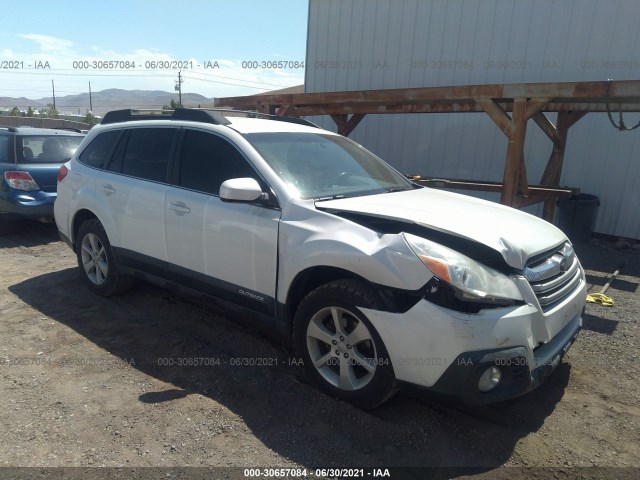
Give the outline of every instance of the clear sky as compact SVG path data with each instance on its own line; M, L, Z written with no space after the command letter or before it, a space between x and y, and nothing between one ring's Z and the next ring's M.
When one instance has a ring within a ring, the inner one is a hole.
M304 67L299 63L305 61L308 2L304 0L107 0L100 1L45 0L0 0L0 9L3 18L0 33L0 97L40 98L51 95L51 80L58 96L88 92L89 81L93 92L113 88L173 91L178 77L178 67L182 67L183 91L214 97L252 94L300 84L304 82Z

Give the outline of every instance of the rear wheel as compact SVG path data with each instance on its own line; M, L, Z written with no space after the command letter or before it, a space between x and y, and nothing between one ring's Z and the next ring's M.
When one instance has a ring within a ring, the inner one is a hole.
M379 405L395 394L395 377L386 349L380 337L369 321L357 307L377 309L381 308L372 289L362 282L355 280L341 280L326 284L309 293L300 303L294 321L294 335L297 349L304 361L305 369L314 383L325 392L362 408L369 409Z
M97 219L85 221L79 228L77 239L77 255L78 263L84 283L94 292L103 296L111 296L123 292L131 286L133 279L120 273L117 266L108 238L101 223Z

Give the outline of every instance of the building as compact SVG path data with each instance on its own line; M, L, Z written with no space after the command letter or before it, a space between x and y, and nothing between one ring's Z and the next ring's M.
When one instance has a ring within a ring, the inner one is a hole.
M530 0L517 2L507 0L309 0L309 11L305 87L307 93L353 90L501 83L621 80L640 79L640 10L635 0L612 2L605 0ZM436 177L501 181L507 146L503 134L485 114L475 113L453 114L367 115L350 136L405 173ZM601 202L595 227L596 232L640 239L640 188L640 128L631 132L619 132L611 124L606 113L590 113L570 130L561 183L598 196ZM549 141L533 122L529 122L525 150L527 173L532 183L541 177L551 149ZM626 124L631 126L640 121L640 114L629 113L624 116ZM312 119L326 128L336 129L331 119L319 117ZM464 192L497 201L497 193ZM541 207L531 207L530 212L539 213Z

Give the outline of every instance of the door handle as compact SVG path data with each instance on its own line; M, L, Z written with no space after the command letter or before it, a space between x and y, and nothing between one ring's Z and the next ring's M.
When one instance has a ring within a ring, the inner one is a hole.
M182 202L179 202L175 203L171 203L169 208L175 212L179 215L183 215L191 212L190 208L185 204Z
M101 191L108 195L110 195L116 192L116 189L111 186L113 185L107 184L102 184L100 190L101 188Z

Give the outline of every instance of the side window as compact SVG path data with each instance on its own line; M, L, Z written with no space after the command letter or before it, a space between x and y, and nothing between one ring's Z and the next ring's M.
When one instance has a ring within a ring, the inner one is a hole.
M173 128L135 128L130 130L128 139L123 158L122 173L128 175L148 180L166 183L167 167L177 129Z
M5 135L1 135L3 136L0 136L0 163L8 163L9 161L9 141L10 137Z
M258 179L257 174L232 144L217 135L195 130L185 130L180 162L179 185L186 188L218 195L220 186L224 181L233 178L249 177Z
M78 158L80 162L88 166L100 169L104 169L120 133L120 129L106 132L100 134L92 140L90 144L85 148Z

